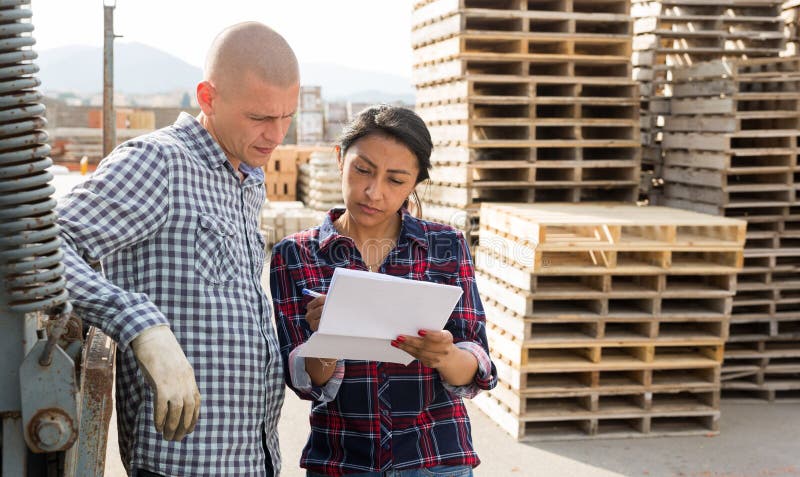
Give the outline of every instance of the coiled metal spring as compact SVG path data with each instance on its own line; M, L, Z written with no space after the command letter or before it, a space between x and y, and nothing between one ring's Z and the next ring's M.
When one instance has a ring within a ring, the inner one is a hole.
M53 177L46 169L52 164L47 134L42 129L47 124L44 118L45 106L39 103L43 96L35 90L41 83L33 76L39 69L32 61L38 56L30 49L36 41L29 35L33 28L30 9L24 8L31 0L0 0L0 274L10 310L19 313L43 311L65 303L67 299L63 274L61 243L54 210L56 203L51 197L55 190L49 183Z

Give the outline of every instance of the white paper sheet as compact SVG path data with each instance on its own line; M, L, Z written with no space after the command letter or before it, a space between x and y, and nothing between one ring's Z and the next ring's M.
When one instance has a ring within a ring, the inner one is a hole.
M407 364L414 360L411 355L391 346L390 342L400 335L416 335L419 329L442 329L464 291L459 287L428 282L417 281L362 271L337 268L334 273L323 310L319 328L299 350L299 356L377 361Z

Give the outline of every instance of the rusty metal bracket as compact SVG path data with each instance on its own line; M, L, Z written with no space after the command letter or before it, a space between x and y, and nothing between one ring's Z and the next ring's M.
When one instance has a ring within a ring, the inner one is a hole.
M73 475L102 477L104 473L108 431L113 407L113 389L116 346L112 340L95 327L90 327L85 342L83 359L81 419L77 466Z
M62 451L71 447L77 438L80 419L78 404L79 396L74 362L59 345L51 348L49 365L43 366L39 360L45 352L48 342L41 339L26 356L20 368L20 386L24 435L25 440L32 452L38 453Z

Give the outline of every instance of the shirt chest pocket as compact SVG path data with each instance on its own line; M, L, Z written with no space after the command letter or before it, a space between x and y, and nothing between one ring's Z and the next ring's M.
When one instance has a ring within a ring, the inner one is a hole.
M199 216L196 229L195 252L195 268L198 274L208 281L215 284L223 284L234 279L239 271L240 260L236 238L235 226L227 220L215 215L206 214Z

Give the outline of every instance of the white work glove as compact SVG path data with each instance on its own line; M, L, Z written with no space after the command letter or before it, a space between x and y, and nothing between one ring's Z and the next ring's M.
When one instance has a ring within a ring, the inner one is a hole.
M154 394L154 416L155 428L167 440L179 441L193 431L199 415L201 397L195 379L194 371L169 327L164 324L146 329L131 342L131 346L140 368Z

